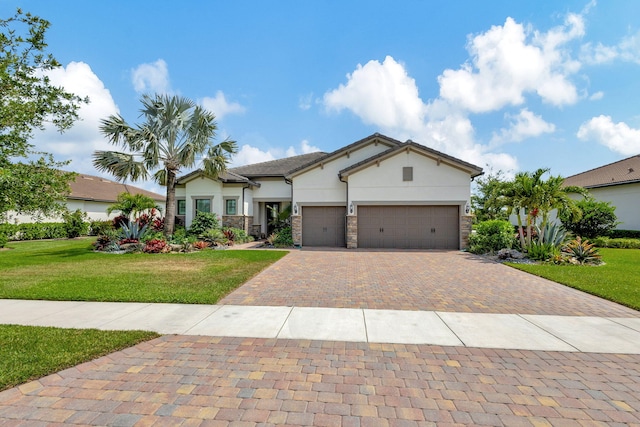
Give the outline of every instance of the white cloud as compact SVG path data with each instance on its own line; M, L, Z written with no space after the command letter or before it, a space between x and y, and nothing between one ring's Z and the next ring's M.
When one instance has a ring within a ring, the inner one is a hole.
M491 143L495 145L507 142L519 142L527 138L534 137L547 133L553 133L555 130L555 125L547 122L543 119L525 108L516 115L505 114L505 118L510 121L508 128L502 130L498 133L494 133Z
M318 147L312 145L306 140L302 140L298 147L290 146L285 150L278 148L271 148L265 151L253 146L246 144L242 145L235 156L231 159L230 167L234 167L257 163L304 154L321 151Z
M81 120L76 122L72 128L61 135L53 126L47 126L45 130L35 134L33 142L36 148L53 154L57 160L73 160L68 170L92 174L97 174L92 165L91 157L95 149L111 150L115 148L99 133L100 120L119 112L117 107L109 91L86 63L80 62L71 62L66 67L62 67L52 70L48 73L53 84L64 87L66 90L82 97L89 97L90 103L81 107L79 113Z
M158 59L156 62L141 64L131 71L131 76L133 85L136 92L141 93L160 93L162 94L171 92L170 85L168 68L166 62L162 59Z
M543 101L556 105L572 104L578 100L576 87L568 78L579 69L580 64L571 58L562 47L570 41L584 35L584 24L581 15L570 14L563 25L552 29L545 33L536 32L511 18L507 18L503 26L494 26L489 30L470 39L467 48L471 58L458 70L446 69L438 79L440 86L440 97L469 111L478 113L498 110L504 106L523 104L525 93L537 93Z
M324 94L324 103L328 110L340 111L348 109L358 116L367 124L373 124L387 128L418 129L421 125L424 114L424 105L419 96L417 87L413 78L409 77L404 67L388 55L382 63L373 59L363 66L359 64L354 72L347 75L347 84L340 84L338 88Z
M299 101L298 106L301 110L305 111L310 109L312 105L313 99L313 93L309 93L309 94L302 96L299 97Z
M217 119L220 120L225 116L229 114L241 114L245 112L247 108L236 102L228 102L223 92L218 90L215 97L204 97L199 103L206 109L214 113Z
M589 100L599 100L603 98L604 96L604 92L600 91L598 91L594 93L589 97Z
M594 44L590 42L586 43L581 46L580 59L587 64L596 65L609 63L618 60L640 64L640 32L636 32L621 39L616 45L608 46L601 43Z
M622 122L614 123L610 116L600 115L589 120L581 125L577 133L578 138L584 141L593 141L597 142L613 151L628 156L640 154L640 129L636 129L629 127L626 123Z

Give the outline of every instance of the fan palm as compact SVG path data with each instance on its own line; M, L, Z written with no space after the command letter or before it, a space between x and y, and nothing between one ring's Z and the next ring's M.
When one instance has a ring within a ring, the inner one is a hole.
M173 234L175 219L175 188L177 175L181 169L194 167L197 161L202 157L203 168L208 175L215 177L226 170L230 155L237 151L235 141L225 140L217 144L213 142L217 128L214 114L197 105L192 101L184 97L165 95L143 95L141 115L144 119L143 123L131 126L119 115L113 115L101 121L100 131L113 144L120 147L125 151L94 151L93 164L99 171L107 171L120 180L130 179L134 181L152 178L157 182L166 186L166 209L164 233L168 236Z

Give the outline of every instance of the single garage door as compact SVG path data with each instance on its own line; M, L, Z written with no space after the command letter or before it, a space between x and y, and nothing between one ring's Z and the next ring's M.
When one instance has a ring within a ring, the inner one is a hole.
M358 248L394 248L417 249L459 249L459 206L358 206Z
M318 207L306 206L302 208L302 246L346 247L345 235L346 221L346 207L340 206L328 206Z

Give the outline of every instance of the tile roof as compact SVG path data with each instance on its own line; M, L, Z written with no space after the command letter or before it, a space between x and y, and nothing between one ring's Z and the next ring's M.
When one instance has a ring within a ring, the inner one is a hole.
M640 155L637 155L590 170L568 177L564 181L564 186L579 186L587 188L592 188L640 182Z
M263 177L281 177L287 175L289 172L302 166L316 161L327 154L323 152L314 152L306 154L269 161L242 166L228 169L231 172L248 178Z
M67 198L74 200L82 200L108 202L116 202L119 194L125 192L133 194L142 194L151 198L159 202L165 202L165 196L160 195L134 186L113 181L101 177L84 174L78 174L74 182L70 182L71 192Z
M422 145L414 142L411 139L406 142L398 145L352 165L340 171L340 175L347 175L350 171L358 169L379 159L387 157L393 153L410 147L428 153L437 158L448 162L457 164L465 168L470 169L471 177L482 175L483 169L477 166L446 154Z
M260 184L254 182L246 177L233 172L230 169L218 175L218 179L225 183L245 183L249 184L260 187ZM202 175L206 175L203 169L197 169L177 179L177 184L184 184L189 181L197 177Z

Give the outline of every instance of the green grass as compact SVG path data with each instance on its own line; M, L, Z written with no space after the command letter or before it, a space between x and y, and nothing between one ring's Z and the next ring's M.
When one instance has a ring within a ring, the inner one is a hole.
M601 266L582 266L542 264L538 265L520 264L509 264L510 266L530 273L604 298L635 309L640 311L640 250L628 249L608 249L602 248L600 252L602 259L606 264Z
M120 255L92 252L90 239L42 241L11 243L6 246L11 249L0 252L0 298L91 301L198 303L213 304L265 268L285 255L284 251L227 250L223 251L209 250L185 254L130 254Z
M78 330L43 327L8 325L0 325L0 391L20 384L73 366L158 336L156 333L140 331L101 331L93 329Z

